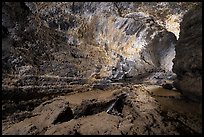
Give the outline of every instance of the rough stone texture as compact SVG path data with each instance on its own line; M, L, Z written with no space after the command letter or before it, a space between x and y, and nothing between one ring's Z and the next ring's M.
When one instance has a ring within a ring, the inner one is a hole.
M98 2L92 3L57 3L31 3L27 2L23 7L19 7L18 3L14 4L14 9L10 12L5 12L9 9L6 7L12 7L12 4L8 3L4 3L4 13L8 15L2 19L4 22L11 19L14 13L16 14L23 11L30 14L23 15L17 20L12 20L15 22L14 27L10 28L8 36L13 42L10 46L11 50L9 55L4 57L3 64L3 71L7 71L6 67L10 68L9 74L26 75L32 74L37 75L45 74L72 77L82 77L94 80L107 78L112 80L118 80L127 77L136 77L145 73L156 71L171 71L173 65L171 60L173 59L175 55L174 46L176 39L175 35L156 23L153 17L145 13L134 12L134 10L126 12L121 15L118 13L122 9L114 3L103 3ZM125 6L131 7L131 3L123 3L122 7ZM3 47L7 47L6 42L4 42ZM8 54L8 50L4 50L5 54ZM5 39L2 41L7 41L9 39Z
M196 100L202 100L202 6L200 5L191 10L185 15L183 20L181 24L181 29L180 36L176 45L176 55L174 61L173 71L177 74L177 80L174 82L174 86L178 89L182 91L184 95L186 95L190 98Z
M58 121L69 120L73 118L72 112L70 108L68 106L68 102L64 102L63 100L58 99L54 99L49 101L44 102L33 110L31 118L27 118L24 120L14 125L15 126L7 130L8 131L3 134L23 135L33 135L38 134L41 132L43 132L44 128L45 128L52 124L56 124ZM60 117L63 117L63 119L58 118ZM24 127L26 128L21 128Z
M114 134L132 134L135 132L138 134L174 134L177 132L169 132L167 127L164 127L164 124L160 121L162 120L159 114L159 110L158 105L152 97L141 86L134 88L134 91L129 96L127 100L125 100L126 104L122 111L123 115L122 117L116 114L111 113L109 114L105 112L110 104L104 103L110 101L121 93L119 92L112 92L105 100L98 101L102 106L95 106L94 99L91 101L87 100L85 104L83 99L78 107L82 110L78 112L73 101L65 98L67 97L56 98L43 103L32 111L32 118L27 118L10 126L9 128L4 130L3 134L28 135L42 134L57 135L63 135L78 134L91 135ZM95 107L99 108L98 112L93 113L90 109L96 110ZM150 126L151 128L149 132L150 133L146 132L146 127ZM154 129L158 126L160 130L156 131ZM83 109L87 113L82 113ZM77 96L73 96L72 98L77 98ZM157 126L151 126L155 123ZM80 114L80 117L76 117L76 116ZM136 121L144 121L141 123ZM98 92L98 95L103 93ZM21 128L25 126L27 128ZM114 96L109 96L112 94ZM69 109L69 111L65 110Z
M135 85L135 83L141 83L162 85L170 83L176 77L171 73L172 64L172 60L175 54L175 49L174 49L176 38L173 33L166 31L173 26L177 27L181 17L192 4L172 3L145 3L123 2L119 3L111 2L38 2L14 3L4 2L2 9L2 63L3 67L2 88L2 130L3 134L8 134L21 135L26 134L30 135L53 134L123 134L143 135L158 134L201 134L202 124L200 109L200 104L191 104L176 92L178 91L166 90L160 87L152 91L143 89L144 85ZM173 14L177 20L174 25L170 25L167 19ZM127 95L127 98L119 98L120 93ZM165 20L170 26L166 29ZM179 31L172 30L175 34ZM183 114L179 113L186 109Z
M29 113L15 113L11 116L26 117L17 120L11 119L7 121L3 120L3 125L2 134L5 135L80 135L153 135L177 135L198 134L202 134L202 123L200 120L202 116L201 110L201 106L194 103L186 103L184 99L168 98L170 96L175 97L180 96L180 94L164 90L161 92L154 92L149 88L142 85L138 84L136 85L129 85L125 87L122 85L113 86L110 90L105 91L92 89L89 91L76 94L72 94L64 96L60 96L44 102L42 103ZM127 95L125 98L121 98L120 103L116 103L113 107L112 111L108 111L114 102L123 95ZM157 93L153 96L149 93Z
M26 18L26 16L29 14L28 9L27 5L26 7L24 2L11 2L13 3L7 2L2 2L2 25L8 29L14 28L16 24L17 21L19 24L25 22Z
M28 75L32 73L32 75L54 75L72 77L81 77L88 78L94 81L105 78L116 80L127 77L136 77L144 73L161 70L167 71L171 71L172 67L172 60L175 55L174 43L176 39L173 33L169 32L164 28L167 26L177 26L168 23L180 23L180 19L185 12L191 7L198 3L180 3L170 2L159 3L155 2L151 3L137 2L139 3L129 2L123 2L119 3L111 2L44 2L34 2L16 3L2 2L2 31L4 38L2 38L2 49L3 77L7 74ZM168 22L168 20L173 15L179 18L172 21Z

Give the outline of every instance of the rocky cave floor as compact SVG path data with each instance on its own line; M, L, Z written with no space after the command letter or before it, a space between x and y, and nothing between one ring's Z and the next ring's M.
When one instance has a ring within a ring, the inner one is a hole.
M20 79L16 76L7 77L7 84L5 80L2 86L3 93L2 98L2 134L6 135L7 134L21 135L25 134L30 135L92 135L105 135L109 134L126 135L181 135L202 134L202 104L188 100L178 91L174 88L171 90L162 88L157 82L164 80L155 75L154 73L155 79L150 78L139 82L125 79L124 81L89 83L85 80L81 79L75 79L66 77L46 76L25 76ZM167 81L171 83L171 80Z
M131 135L202 135L202 103L193 101L191 99L199 100L202 95L202 18L202 7L200 2L191 3L169 2L162 3L124 2L119 3L113 2L72 2L51 2L47 3L41 2L17 2L13 3L3 2L2 11L2 106L2 135L9 135ZM176 89L180 89L183 93Z

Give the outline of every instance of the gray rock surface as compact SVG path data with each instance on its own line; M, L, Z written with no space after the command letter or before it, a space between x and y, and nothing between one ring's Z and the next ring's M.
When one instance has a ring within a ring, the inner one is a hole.
M2 135L44 135L63 134L67 135L78 134L114 134L149 135L154 134L158 135L169 134L202 134L202 119L201 108L202 104L191 102L175 91L161 88L163 84L170 84L176 77L172 70L172 60L175 55L176 36L179 31L178 27L182 16L188 9L197 4L193 3L167 2L163 3L153 2L148 3L138 2L27 2L17 3L3 2L2 7L2 82ZM192 73L185 63L179 62L181 54L177 54L176 65L175 69L178 76L177 84L178 89L184 89L184 85L178 83L184 80L186 84L197 83L201 77L196 75L202 75L202 68L197 70L197 66L201 59L194 60ZM180 43L187 44L186 49L194 42L190 37L191 33L187 34L182 30L182 37L188 38L180 41ZM157 88L144 89L150 84L157 85ZM120 98L121 93L128 96L125 98ZM178 48L179 53L184 53L182 49ZM201 49L196 49L200 55ZM192 56L198 56L194 51ZM191 60L186 55L185 62L187 58L190 62ZM184 65L185 71L180 66ZM194 78L186 79L189 76ZM183 76L183 72L188 72L184 75Z
M174 86L178 89L182 91L184 95L185 95L192 99L197 100L197 101L202 100L202 6L200 5L191 10L185 15L183 20L181 24L181 29L180 36L176 45L176 55L174 60L173 61L174 63L173 70L177 75L177 79L174 83Z
M156 23L153 17L143 12L134 12L134 10L129 10L129 12L124 12L123 15L118 15L118 10L125 10L121 7L131 7L131 3L122 3L122 5L118 5L113 3L103 3L98 2L94 3L59 3L24 3L25 8L19 7L18 2L12 12L7 12L6 6L13 6L9 3L4 3L4 13L8 14L8 17L12 17L14 13L25 11L30 14L25 14L20 19L24 21L14 20L16 22L15 26L11 29L9 36L13 39L15 44L11 45L11 56L4 60L5 64L10 64L9 68L13 68L13 70L8 73L22 75L22 73L29 75L29 72L33 74L40 75L45 74L72 77L80 77L93 79L101 79L106 78L118 80L122 79L125 77L136 77L142 74L160 70L165 71L171 71L172 67L172 60L175 55L174 47L176 39L175 35ZM3 17L3 21L12 20L9 18ZM25 66L30 66L31 70L26 70Z

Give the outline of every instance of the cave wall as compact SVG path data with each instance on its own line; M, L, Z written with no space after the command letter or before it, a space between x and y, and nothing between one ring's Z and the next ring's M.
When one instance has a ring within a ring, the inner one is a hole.
M177 74L177 79L174 83L175 87L183 92L183 94L194 100L201 100L202 98L202 5L198 5L198 6L192 9L186 14L185 15L181 24L181 30L179 38L177 43L175 47L176 53L175 59L173 61L174 63L173 67L173 71Z
M121 78L125 75L127 77L135 77L142 74L154 71L162 70L167 71L171 71L172 66L171 61L174 57L174 46L176 39L175 35L169 32L164 28L156 23L153 18L143 13L130 13L123 17L113 16L104 18L100 16L98 21L94 20L95 24L97 24L97 29L100 31L94 31L96 37L95 42L99 45L103 47L107 54L109 62L108 61L107 67L111 68L112 66L118 70L115 72L119 75L113 74L112 77L117 78ZM171 55L168 61L167 55Z
M106 78L120 79L124 77L136 77L144 73L155 71L171 71L172 65L172 60L175 55L174 47L176 39L175 35L165 29L164 25L159 24L156 16L151 16L147 10L147 7L152 7L150 11L156 7L162 7L156 3L152 5L148 3L137 3L139 4L124 2L121 3L107 2L38 2L14 3L5 2L3 5L4 13L8 15L2 17L2 24L7 27L9 32L8 37L12 42L9 56L3 60L3 64L9 64L7 68L13 68L9 73L20 75L36 74L34 75L53 75L71 77L80 77L89 78L93 77L97 79ZM142 11L141 7L145 7L142 13L135 10L138 5ZM6 21L14 23L12 25L6 26ZM2 47L7 47L7 39ZM183 7L178 4L176 9ZM12 19L14 15L16 19ZM185 11L185 8L180 11Z

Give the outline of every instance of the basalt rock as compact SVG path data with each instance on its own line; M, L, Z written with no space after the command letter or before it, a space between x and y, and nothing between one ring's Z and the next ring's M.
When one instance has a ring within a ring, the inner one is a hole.
M202 100L202 6L200 5L191 10L185 15L183 20L181 24L181 29L180 36L176 45L176 55L174 61L173 70L177 75L177 79L174 83L174 86L178 89L182 91L184 95L188 96L190 98L199 101L197 100Z
M176 36L171 32L167 31L166 25L159 23L159 20L163 20L163 23L170 24L165 20L173 14L176 18L186 12L189 6L179 3L151 3L123 2L119 3L111 2L35 2L15 3L3 2L2 7L2 75L2 134L28 135L59 134L120 134L125 135L131 134L135 135L139 134L143 135L160 134L202 134L202 123L201 104L188 102L179 94L171 90L166 90L160 87L165 83L171 83L175 78L175 73L172 72L172 60L175 55ZM161 85L154 88L146 89L148 84L154 84ZM164 88L172 89L173 85L165 85ZM176 71L179 80L182 75ZM201 71L194 70L199 76ZM169 25L177 27L179 21L174 25ZM189 33L186 38L190 40ZM141 85L137 83L145 83Z
M60 76L89 78L93 80L107 78L113 80L119 80L125 77L136 77L142 74L160 70L165 71L171 71L173 65L172 60L175 54L174 47L176 39L175 35L158 24L152 16L144 13L135 12L123 13L123 15L118 15L115 9L120 8L113 3L102 3L25 3L26 9L29 14L23 18L25 20L23 25L16 25L11 36L15 42L11 47L12 49L13 59L11 56L5 60L5 64L9 64L14 68L13 73L20 75L24 68L23 66L31 66L37 75L47 74ZM7 14L12 17L12 12Z

